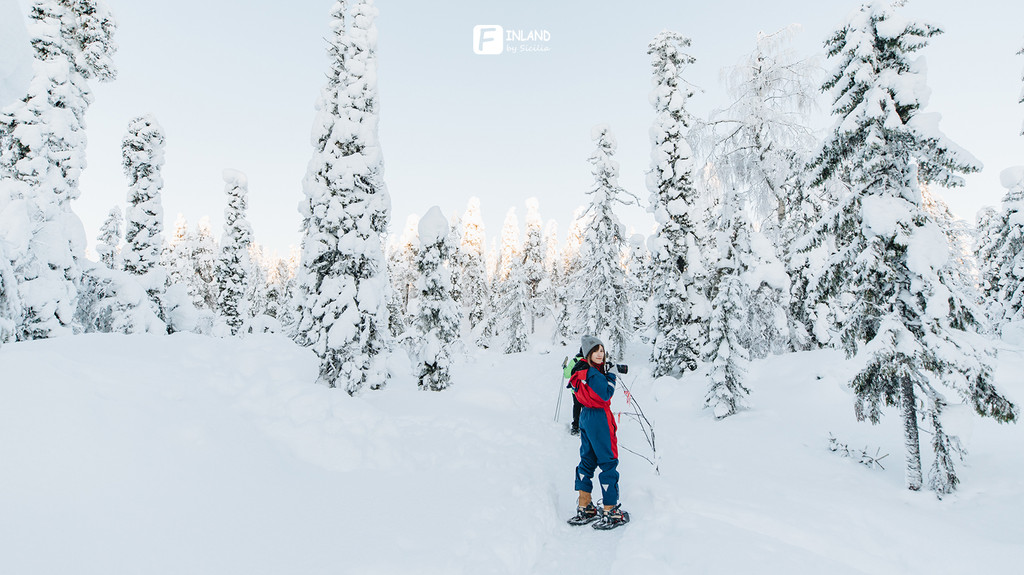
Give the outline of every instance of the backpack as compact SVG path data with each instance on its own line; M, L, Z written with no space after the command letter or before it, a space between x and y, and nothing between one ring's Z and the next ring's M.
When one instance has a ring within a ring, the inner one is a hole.
M570 378L569 384L578 401L585 407L601 409L607 409L610 405L610 401L602 399L587 383L586 378L590 365L586 364L586 368L575 371Z

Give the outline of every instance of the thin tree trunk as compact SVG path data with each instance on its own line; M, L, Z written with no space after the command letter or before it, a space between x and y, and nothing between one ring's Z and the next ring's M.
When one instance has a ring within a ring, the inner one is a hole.
M922 487L923 482L920 451L919 434L916 409L916 400L913 388L913 382L908 378L902 378L900 391L904 423L905 445L906 482L908 490L919 491Z

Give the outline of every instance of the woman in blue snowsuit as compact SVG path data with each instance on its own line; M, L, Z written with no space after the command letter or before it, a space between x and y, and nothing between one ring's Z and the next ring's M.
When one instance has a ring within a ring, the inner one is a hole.
M579 494L577 514L567 522L573 525L582 525L600 519L593 527L600 529L611 529L629 521L629 514L621 510L619 501L617 427L610 409L610 401L615 390L616 374L606 372L604 345L594 336L583 336L582 349L586 351L583 359L574 366L570 381L574 394L583 406L579 422L581 443L580 452L580 462L576 469L575 488ZM592 502L593 476L597 467L601 469L598 479L601 485L603 500L603 509L599 511Z

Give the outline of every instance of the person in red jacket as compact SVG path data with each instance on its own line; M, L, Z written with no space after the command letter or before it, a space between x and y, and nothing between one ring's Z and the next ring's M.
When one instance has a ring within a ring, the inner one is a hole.
M610 408L610 400L615 391L616 375L606 371L604 346L600 340L592 336L582 336L582 348L585 352L584 359L575 364L570 380L575 395L583 406L579 421L581 443L580 452L580 462L576 469L575 488L579 493L577 515L567 521L573 525L582 525L601 519L594 527L600 529L611 529L629 521L629 514L622 511L619 496L618 450L616 433L617 427ZM603 509L599 511L592 502L593 476L598 466L602 470L598 476L603 496Z

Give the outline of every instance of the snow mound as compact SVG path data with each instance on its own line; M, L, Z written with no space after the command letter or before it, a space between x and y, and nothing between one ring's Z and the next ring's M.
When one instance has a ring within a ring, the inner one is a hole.
M1000 182L1003 187L1008 189L1012 189L1022 182L1024 182L1024 166L1015 166L1002 170L1000 173Z
M244 173L238 170L227 168L222 171L222 177L226 184L236 187L245 188L248 186L247 177Z
M420 220L418 224L418 232L421 245L431 245L437 243L446 238L449 230L448 226L448 222L438 206L432 206Z

